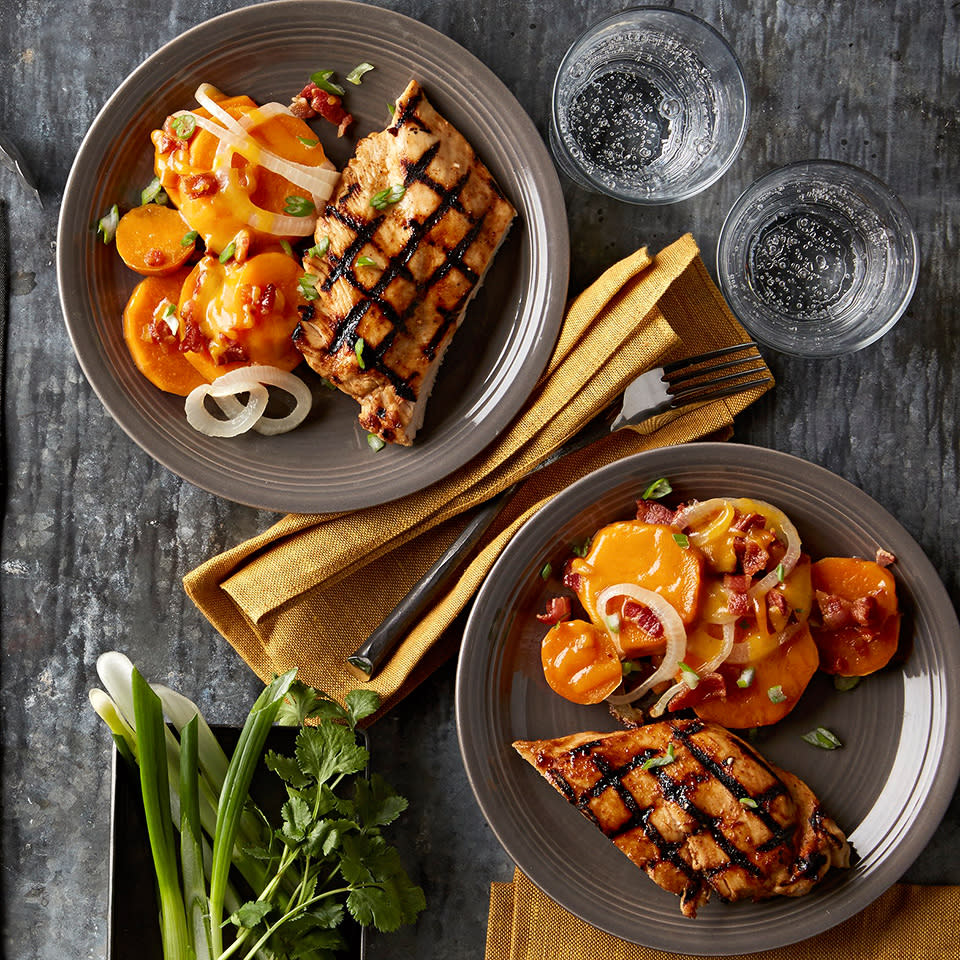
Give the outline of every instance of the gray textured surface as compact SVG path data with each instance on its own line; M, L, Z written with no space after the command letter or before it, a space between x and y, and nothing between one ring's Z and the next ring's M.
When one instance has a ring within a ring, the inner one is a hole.
M226 503L191 487L152 462L111 422L79 371L58 311L53 248L58 204L74 153L93 116L124 76L163 42L205 18L240 5L224 0L197 0L154 8L129 0L78 0L68 11L43 0L0 0L0 125L22 148L40 182L44 210L1 168L0 194L9 201L12 257L6 405L10 488L3 531L2 630L2 877L4 950L8 957L101 957L106 942L108 740L85 705L97 653L112 647L128 650L149 674L196 696L212 721L240 720L258 685L252 674L185 598L179 580L190 567L268 526L274 516ZM926 550L957 604L960 597L958 478L958 241L960 8L948 0L882 0L861 4L806 0L687 0L679 6L703 16L728 36L744 63L753 103L751 127L741 156L722 180L701 197L659 210L617 206L565 184L573 246L572 289L579 289L610 263L645 243L657 249L688 229L700 240L709 267L725 210L753 178L792 159L831 157L859 164L888 182L909 208L918 230L922 263L917 293L907 314L887 337L859 354L825 363L769 356L781 385L738 422L738 439L791 452L820 463L854 482L894 513ZM412 799L402 838L432 907L415 930L373 945L376 957L478 957L483 951L489 881L509 879L511 867L479 815L462 772L453 726L453 664L444 668L373 729L375 765ZM550 77L567 44L587 23L622 6L618 2L394 0L388 4L451 35L499 73L544 132ZM912 881L960 883L960 802L956 801L934 840L906 876Z

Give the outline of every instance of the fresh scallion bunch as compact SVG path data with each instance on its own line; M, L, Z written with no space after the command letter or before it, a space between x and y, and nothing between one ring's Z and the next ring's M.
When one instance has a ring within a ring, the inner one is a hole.
M351 691L342 706L332 698L295 681L293 670L269 683L254 704L229 761L195 704L166 687L148 684L126 657L113 651L100 657L96 666L107 691L91 690L90 703L108 726L121 756L139 766L141 788L156 874L165 960L209 960L320 957L345 944L337 928L348 911L358 923L389 931L413 921L426 904L421 890L410 882L396 853L381 833L408 805L380 777L363 777L370 755L357 741L356 724L379 708L379 698L371 691ZM288 797L277 828L252 803L248 790L273 722L300 727L292 758L269 752L265 764L283 779ZM223 944L223 929L236 927L231 943ZM342 789L352 782L353 796L345 796ZM178 733L169 730L164 714Z

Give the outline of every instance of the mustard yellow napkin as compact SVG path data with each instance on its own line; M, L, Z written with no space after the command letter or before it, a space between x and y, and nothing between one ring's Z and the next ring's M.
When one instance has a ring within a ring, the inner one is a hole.
M960 956L960 927L956 920L960 906L960 887L897 884L860 913L823 934L777 950L739 955L732 960L942 960ZM516 869L512 883L492 883L485 960L694 960L687 955L669 953L624 942L577 919L541 892L525 875Z
M184 578L185 588L193 601L262 679L297 665L301 679L339 698L359 682L344 667L345 658L358 647L460 532L466 520L463 512L497 493L542 460L617 397L634 377L657 364L748 339L706 272L693 239L688 234L652 258L644 248L610 268L569 306L549 365L521 412L504 432L470 463L424 490L377 507L343 514L289 515L257 537L209 560ZM387 666L371 682L388 708L436 665L457 639L443 633L468 603L494 561L521 523L560 489L601 465L643 450L715 435L729 436L734 415L762 394L769 385L734 397L660 416L637 430L624 430L545 469L524 483L488 533L478 553L449 592L410 633Z

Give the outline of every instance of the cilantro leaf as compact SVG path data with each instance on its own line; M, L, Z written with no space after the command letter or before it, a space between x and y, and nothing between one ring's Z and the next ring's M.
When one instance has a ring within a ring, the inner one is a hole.
M274 772L283 780L295 788L301 788L306 786L310 783L310 779L304 775L295 759L291 757L286 757L271 750L265 754L264 762L268 769Z
M258 900L244 903L227 920L240 927L253 928L259 923L272 911L273 907L269 901Z
M376 712L380 705L380 696L375 690L352 690L346 694L345 703L351 727L355 727L358 722Z
M287 726L302 726L307 719L347 719L347 712L330 696L296 680L291 686L281 706L277 720L279 724Z
M336 774L353 774L363 770L369 759L368 751L356 744L353 732L347 728L333 723L325 723L318 726L303 728L297 736L296 745L296 759L303 773L316 779L319 784L323 784Z
M389 784L381 776L374 774L369 780L361 779L357 781L355 795L357 817L365 828L384 826L394 821L408 807L408 801L397 794Z
M283 823L281 834L283 839L299 843L303 841L312 822L312 814L309 806L299 795L293 795L283 806L281 812Z

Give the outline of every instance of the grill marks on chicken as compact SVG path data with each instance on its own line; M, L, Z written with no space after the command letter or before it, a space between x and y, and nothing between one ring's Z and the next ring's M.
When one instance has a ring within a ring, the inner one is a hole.
M818 799L800 779L768 763L747 744L720 726L696 720L673 720L608 734L582 733L550 740L514 742L515 749L659 886L680 896L683 915L693 917L714 891L723 901L805 895L832 866L848 867L850 850L842 831L821 811ZM673 761L643 770L646 761L667 759L672 745Z
M416 81L411 83L397 101L392 125L363 139L343 172L337 196L321 213L314 236L326 253L306 257L305 270L317 277L317 297L310 304L294 340L310 366L361 404L360 421L363 428L387 441L408 446L422 423L427 398L444 354L516 213L465 138L430 105ZM379 195L392 190L394 194L380 201Z

